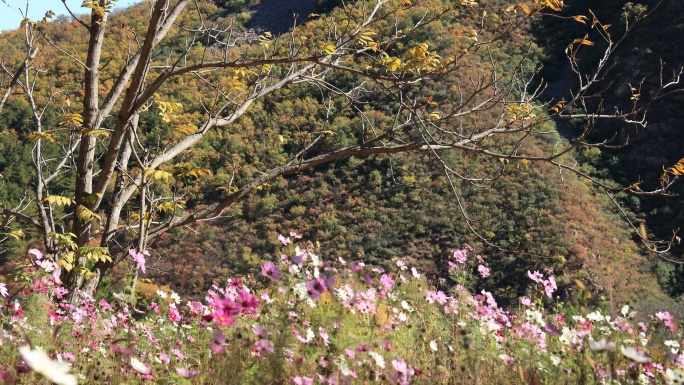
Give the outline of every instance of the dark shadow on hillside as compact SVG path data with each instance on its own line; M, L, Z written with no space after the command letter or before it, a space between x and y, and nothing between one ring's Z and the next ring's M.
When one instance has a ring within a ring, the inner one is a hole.
M315 0L262 0L261 3L250 10L251 18L250 22L245 27L260 32L268 31L274 34L280 34L307 20L309 15L314 11L317 1Z

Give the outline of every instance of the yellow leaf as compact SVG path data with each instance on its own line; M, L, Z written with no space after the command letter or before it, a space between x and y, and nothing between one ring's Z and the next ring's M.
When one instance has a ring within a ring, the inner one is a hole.
M17 240L24 237L24 235L23 230L19 229L18 229L5 234L8 238L9 237L13 238Z
M183 124L177 127L176 128L174 134L175 136L190 135L195 133L199 129L194 124L186 123L188 124Z
M564 100L562 100L557 103L557 104L552 107L551 108L552 111L557 114L558 113L559 113L561 109L562 109L564 104Z
M66 113L68 114L63 114L58 117L58 125L63 127L66 126L77 125L81 125L83 122L83 118L81 114L75 113Z
M369 49L370 47L373 52L377 52L377 48L378 46L376 42L371 41L371 42L368 43Z
M74 254L73 250L62 254L57 262L60 266L64 267L66 271L70 272L73 269L74 265Z
M83 198L83 202L90 205L91 204L102 198L103 194L99 193L92 193L94 194L87 195L87 196Z
M101 221L101 217L90 210L86 207L82 205L77 205L75 214L78 219L84 222L85 222L89 221L93 219L98 219L96 220Z
M162 170L150 169L146 169L144 172L144 176L148 177L151 182L154 182L160 180L167 182L173 179L173 175L170 173Z
M110 136L110 132L104 129L92 129L86 128L80 131L85 136L104 137L108 137Z
M27 134L27 139L32 142L37 142L41 139L45 139L46 141L54 143L56 141L55 136L49 133L43 132L35 132L28 135Z
M433 112L428 115L428 120L431 120L429 121L434 122L440 119L440 115L438 113L434 112Z
M550 8L555 11L561 11L564 6L565 8L565 5L562 0L543 0L542 4L547 7Z
M582 15L575 15L577 16L572 16L572 20L573 19L578 22L584 24L586 24L587 17Z
M71 204L72 204L72 199L67 197L61 196L56 196L53 195L43 198L42 202L55 205L58 206L67 206Z
M330 55L334 53L336 51L336 47L333 45L329 44L324 46L324 53L325 51L326 55Z
M284 137L283 135L279 135L277 136L279 141L281 142L279 143L284 143L285 141Z

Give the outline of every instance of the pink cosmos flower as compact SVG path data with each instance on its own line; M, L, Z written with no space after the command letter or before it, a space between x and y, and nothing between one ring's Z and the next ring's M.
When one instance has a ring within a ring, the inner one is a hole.
M329 334L321 327L319 327L319 334L325 346L329 346L330 343L329 338Z
M383 286L385 290L390 291L393 287L395 283L394 279L389 275L385 274L384 273L381 277L380 281Z
M301 239L302 237L303 236L299 234L296 232L292 231L288 234L292 237L296 239Z
M427 298L428 303L432 304L436 302L442 305L446 304L448 300L448 296L442 291L436 291L428 290L426 300Z
M69 293L69 290L65 288L60 286L56 286L54 289L54 292L56 296L58 299L62 299L63 296Z
M266 339L261 339L257 341L256 341L254 345L253 351L256 355L260 356L264 353L266 353L270 354L274 352L274 348L272 344Z
M268 330L260 326L256 325L252 327L252 329L253 333L258 336L264 338L268 338L269 335Z
M287 238L281 234L278 235L278 239L283 245L287 246L290 242L290 240L291 239Z
M465 264L467 260L467 250L463 249L464 250L458 250L454 251L453 257L456 261L457 262L461 264Z
M202 303L195 301L189 301L187 304L191 312L196 315L201 315L204 311L205 307Z
M490 270L485 266L481 264L478 267L478 271L482 277L483 279L488 277L490 274Z
M537 283L543 283L543 275L538 271L534 271L533 273L528 270L527 273L528 277L533 281Z
M179 311L175 306L171 306L169 310L168 316L171 321L173 322L177 322L181 321L181 316Z
M659 312L654 315L660 320L663 321L666 326L674 333L675 331L676 326L674 322L673 321L673 317L669 312L665 311L666 312Z
M133 249L129 249L129 254L133 260L144 274L146 271L145 262L145 255L149 255L148 251L144 251L141 253L135 252L137 251Z
M278 266L274 263L270 261L266 261L262 266L262 270L261 268L262 274L263 276L268 278L273 281L278 281L281 275L281 272Z
M158 304L155 302L151 302L149 306L155 313L159 313L160 311Z
M555 280L553 276L549 276L549 278L548 279L543 281L544 289L546 293L546 294L549 298L553 298L552 294L557 290L557 285Z
M35 256L36 260L38 260L42 259L44 255L43 252L38 249L34 248L32 248L28 250L27 253L32 255Z
M299 376L295 376L293 379L294 383L297 385L313 385L314 381L313 378L303 377Z
M226 344L226 337L224 334L221 333L217 334L212 334L211 341L211 349L214 354L219 354L225 351L226 350L222 347Z
M528 307L534 307L535 305L529 298L525 297L520 297L519 300L522 305Z
M365 265L363 262L352 262L351 264L351 268L352 272L356 273L362 270Z
M171 352L173 354L180 360L183 360L185 357L183 353L178 349L172 349Z
M129 355L135 354L135 350L121 347L113 343L109 343L109 348L116 353L120 354Z
M415 371L412 367L408 367L405 361L401 359L396 360L392 360L392 364L397 372L390 376L390 379L395 382L404 385L408 385L410 377L415 376Z
M176 371L179 376L185 378L192 378L200 374L200 370L190 370L186 368L176 367Z

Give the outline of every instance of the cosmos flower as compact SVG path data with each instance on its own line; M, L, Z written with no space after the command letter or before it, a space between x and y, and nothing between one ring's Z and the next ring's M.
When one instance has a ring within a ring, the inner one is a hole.
M71 364L51 360L45 352L37 349L33 350L28 346L19 347L19 352L27 366L47 379L58 385L77 385L77 376L68 373L71 367Z
M179 322L181 319L180 313L178 309L172 304L170 307L168 316L171 321L174 322Z
M543 275L538 271L530 272L528 269L527 273L528 277L533 281L537 283L543 283Z
M465 264L467 260L467 250L457 250L455 251L454 252L453 257L456 261L457 262L461 264Z
M133 249L129 249L129 254L133 260L144 274L146 271L145 263L146 263L145 259L145 255L149 255L149 252L145 251L141 253L137 252Z
M5 297L8 295L8 291L7 287L5 283L0 283L0 296Z
M239 299L238 304L243 312L247 312L258 309L258 298L245 290L240 290L238 293Z
M176 371L179 376L185 378L192 378L200 374L200 370L190 370L186 368L184 368L176 367Z
M485 266L481 264L478 267L478 271L482 277L483 278L487 278L490 274L490 270Z
M278 266L274 263L270 261L266 261L262 266L262 270L261 268L262 274L263 276L268 278L273 281L278 281L281 275L281 272Z
M287 238L281 234L278 235L278 239L283 245L287 246L290 242L290 240L291 239Z
M119 346L113 343L109 343L109 348L116 353L127 355L135 354L135 350L131 349L127 349Z
M143 363L134 357L131 357L130 362L131 365L133 369L137 372L141 374L148 374L152 371L151 367Z
M313 385L314 381L312 378L297 376L296 375L293 379L294 383L297 385Z
M607 342L605 338L601 339L602 340L597 341L593 339L589 339L589 348L593 351L595 352L607 350L611 350L615 348L615 344L611 342Z
M640 363L647 363L652 360L648 357L647 357L644 351L639 350L635 347L627 347L621 346L621 353L626 357L635 362Z

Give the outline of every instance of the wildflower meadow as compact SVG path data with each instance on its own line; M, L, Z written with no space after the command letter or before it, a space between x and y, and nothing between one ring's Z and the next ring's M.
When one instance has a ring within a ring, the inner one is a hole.
M641 316L625 303L615 315L600 306L590 306L579 281L578 297L560 301L557 281L550 271L527 271L532 290L515 305L504 310L486 288L488 275L495 269L469 247L450 252L449 279L438 287L404 259L396 258L383 267L321 255L314 245L293 233L280 237L283 252L279 259L264 263L258 277L232 277L207 292L203 301L186 301L174 292L158 290L153 298L142 298L125 291L87 300L77 307L61 300L67 293L60 283L59 266L34 248L35 265L25 268L19 278L24 285L14 292L0 282L0 294L4 300L0 317L0 381L6 384L233 384L354 384L358 383L429 384L684 384L684 357L677 323L667 311ZM131 249L129 262L133 268L144 270L146 253Z

